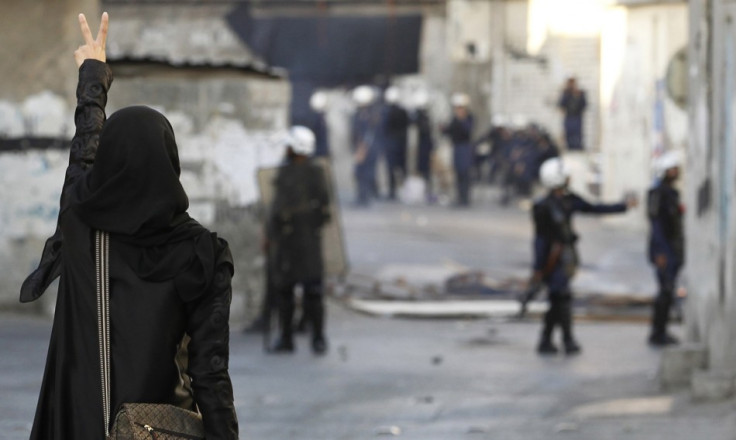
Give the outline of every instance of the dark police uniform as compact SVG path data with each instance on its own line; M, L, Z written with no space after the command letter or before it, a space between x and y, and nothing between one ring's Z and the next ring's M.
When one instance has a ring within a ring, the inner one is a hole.
M367 106L358 108L352 119L351 130L352 128L351 138L355 160L354 169L357 187L357 202L360 206L369 204L371 199L376 196L377 187L376 182L376 167L379 154L379 148L377 136L377 115L374 106Z
M555 326L561 326L566 353L577 353L580 349L575 341L572 331L572 295L570 284L578 266L578 256L576 246L578 238L572 227L572 215L577 212L596 214L621 213L627 210L626 204L592 204L570 192L558 196L553 190L547 196L535 203L533 210L533 218L535 227L534 250L534 271L542 275L541 283L547 284L550 307L545 315L539 351L545 353L557 352L551 340Z
M408 112L397 104L389 104L384 109L383 119L384 151L387 163L389 183L389 199L396 199L396 188L406 176L407 172L407 165L408 129L410 122Z
M471 142L471 137L474 126L474 119L472 114L468 113L463 120L454 116L448 127L445 128L444 133L449 136L453 145L453 164L455 173L458 196L458 204L462 206L470 206L470 198L471 174L474 154Z
M313 121L311 128L315 136L315 148L314 157L330 157L330 149L328 135L329 134L326 119L324 113L317 113Z
M418 138L416 164L416 168L418 172L425 180L428 194L431 194L431 160L434 147L434 141L432 131L432 125L429 113L426 109L418 109L415 114L414 119L417 128Z
M583 113L587 105L586 93L582 90L577 94L565 89L557 105L565 112L564 124L567 146L569 150L584 150L583 139Z
M679 192L674 188L670 182L663 180L649 191L647 205L650 224L649 256L650 260L654 265L659 286L659 291L653 305L652 330L650 337L650 342L657 345L663 345L674 342L673 338L667 334L667 325L669 318L669 313L674 300L676 278L684 261L683 207L680 202ZM667 262L661 267L656 264L657 256L663 256Z
M294 287L300 283L304 291L304 312L313 324L312 333L313 348L317 344L324 344L323 326L324 328L322 230L330 218L329 197L326 177L322 168L311 161L299 162L291 162L280 169L275 181L275 195L269 215L268 228L269 245L273 248L272 276L279 303L281 337L276 349L286 351L293 349L292 332L292 324L294 312Z

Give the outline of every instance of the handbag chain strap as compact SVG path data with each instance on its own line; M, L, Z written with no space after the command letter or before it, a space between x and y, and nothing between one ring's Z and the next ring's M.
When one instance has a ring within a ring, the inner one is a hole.
M103 417L105 433L106 438L109 437L110 406L110 318L109 297L110 293L109 288L109 233L102 231L95 231L95 251L96 273L97 306L98 318L98 338L100 353Z

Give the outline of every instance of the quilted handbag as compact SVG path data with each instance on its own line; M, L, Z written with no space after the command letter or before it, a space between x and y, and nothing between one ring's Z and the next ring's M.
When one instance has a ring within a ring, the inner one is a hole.
M132 404L123 404L116 417L108 439L127 440L179 440L184 439L205 440L204 432L200 415L194 412L171 405L160 404L134 403Z
M104 427L107 440L180 440L184 439L205 440L201 414L168 404L138 403L124 403L116 416L112 429L109 429L110 413L110 361L109 268L109 235L102 231L96 231L95 240L98 322L98 337L100 349Z

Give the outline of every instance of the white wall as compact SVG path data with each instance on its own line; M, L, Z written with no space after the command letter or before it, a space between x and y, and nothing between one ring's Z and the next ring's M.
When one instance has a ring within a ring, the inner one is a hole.
M256 130L246 128L242 121L222 114L212 116L200 130L194 130L192 118L181 111L159 108L170 120L177 136L183 170L181 179L190 199L190 213L206 225L213 225L217 203L239 208L254 203L258 198L258 189L255 177L257 168L277 166L283 158L284 129ZM0 279L0 308L17 305L17 297L22 280L37 264L44 240L54 232L58 213L60 193L69 154L68 150L52 150L11 151L0 154L0 228L0 265L2 272ZM0 104L3 114L14 116L0 123L0 133L11 134L15 137L38 136L71 139L72 112L63 113L63 99L50 93L31 96L23 104L4 101ZM36 306L43 308L51 306L47 301Z
M600 95L602 171L603 193L604 198L616 198L628 191L636 191L643 201L647 190L653 180L652 157L661 153L662 148L684 151L687 143L687 112L676 105L667 95L663 87L669 61L676 52L687 46L687 4L666 4L628 8L614 7L608 10L603 21L601 44L601 91ZM630 216L629 220L642 227L646 224L642 203L638 216ZM655 113L663 115L664 126L662 130L655 129ZM658 81L662 82L658 92Z
M587 91L588 109L584 116L584 132L586 148L595 152L599 148L598 105L600 66L600 26L606 0L530 0L526 2L500 2L507 9L502 15L507 19L502 25L503 33L494 53L492 113L510 116L519 115L543 125L563 144L562 115L556 105L567 77L575 76L583 89Z
M688 212L686 225L688 260L686 271L689 282L690 306L687 317L689 336L707 345L709 366L711 370L736 372L736 304L734 272L736 264L736 206L733 195L736 191L736 153L734 149L734 106L736 102L736 6L733 2L713 1L712 15L708 16L701 2L691 1L690 62L690 104L689 119L690 139L687 168L690 175L687 193Z

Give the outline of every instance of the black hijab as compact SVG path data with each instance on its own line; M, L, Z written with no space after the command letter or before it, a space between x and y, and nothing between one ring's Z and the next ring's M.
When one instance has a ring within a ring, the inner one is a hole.
M196 298L208 288L214 272L214 244L210 233L187 214L188 198L179 180L180 164L173 130L168 120L160 113L145 106L132 106L117 111L108 118L103 127L94 165L90 171L76 183L71 195L71 207L80 219L91 228L108 232L115 241L122 243L121 250L128 262L142 279L150 281L174 280L179 295L186 301Z

